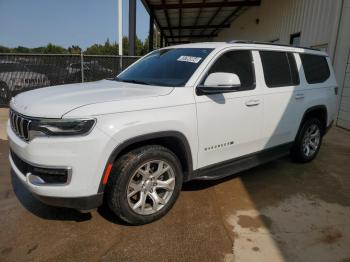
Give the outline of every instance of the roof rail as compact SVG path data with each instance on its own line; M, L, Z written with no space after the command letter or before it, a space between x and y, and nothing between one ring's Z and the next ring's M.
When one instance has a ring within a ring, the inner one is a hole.
M258 41L244 40L232 40L227 42L227 43L238 44L251 44L266 45L279 46L288 47L301 48L311 50L320 51L319 49L307 47L295 46L291 46L291 45L275 43L267 42Z

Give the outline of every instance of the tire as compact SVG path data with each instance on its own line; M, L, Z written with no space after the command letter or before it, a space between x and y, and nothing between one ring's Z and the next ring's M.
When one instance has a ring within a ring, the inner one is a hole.
M300 130L295 141L291 151L291 155L293 160L297 162L304 163L312 161L317 155L321 146L322 140L323 128L321 122L316 118L310 118L303 122Z
M178 197L181 190L183 178L182 170L180 162L175 154L163 146L153 145L149 145L133 150L119 158L114 164L111 173L105 192L105 199L109 207L117 217L132 225L140 225L152 222L159 219L163 216L171 209Z
M11 96L10 91L6 83L2 82L0 82L0 105L7 105L9 103Z

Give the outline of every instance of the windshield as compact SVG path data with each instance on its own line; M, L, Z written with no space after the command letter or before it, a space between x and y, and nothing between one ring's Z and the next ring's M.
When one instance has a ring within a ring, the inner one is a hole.
M153 52L120 74L115 80L124 82L128 82L152 85L169 86L184 86L194 72L213 49L201 48L170 48Z

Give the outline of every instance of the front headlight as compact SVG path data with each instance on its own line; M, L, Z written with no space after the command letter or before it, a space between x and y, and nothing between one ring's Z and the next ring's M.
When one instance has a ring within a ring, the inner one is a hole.
M96 119L34 119L30 121L29 130L29 141L36 137L45 136L70 136L85 135L89 133L92 129L96 122Z

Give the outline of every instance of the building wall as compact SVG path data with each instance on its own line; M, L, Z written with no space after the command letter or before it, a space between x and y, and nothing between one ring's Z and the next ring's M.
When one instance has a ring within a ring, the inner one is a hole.
M339 108L338 112L337 125L345 128L350 129L350 21L350 0L262 0L260 6L250 8L235 20L233 22L230 28L222 30L217 37L212 40L217 41L226 41L234 39L238 39L262 41L277 41L283 44L289 44L291 35L297 33L301 33L300 46L313 47L322 49L328 53L333 62L335 73L339 87Z
M344 0L342 12L336 45L334 61L334 66L335 72L340 90L340 95L339 112L337 122L338 125L345 128L350 130L350 27L350 0Z
M225 41L233 39L239 39L263 41L272 41L278 39L280 43L289 44L291 34L301 32L301 46L316 47L325 47L331 56L333 56L334 47L342 1L340 0L262 0L260 6L250 8L233 22L230 28L221 31L214 41ZM257 18L260 21L257 23Z
M337 120L338 125L339 125L348 129L350 129L350 55L349 57L345 75L344 78L344 83L341 95L340 105L339 107L338 122Z

